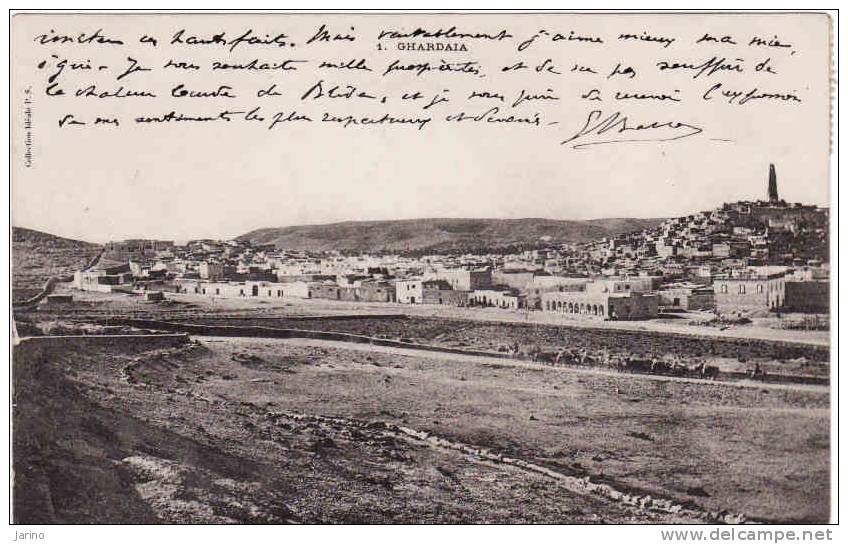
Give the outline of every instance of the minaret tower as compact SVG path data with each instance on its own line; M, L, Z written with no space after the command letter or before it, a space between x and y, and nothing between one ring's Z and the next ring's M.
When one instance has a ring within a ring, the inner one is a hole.
M779 203L779 198L777 186L777 181L775 168L774 164L770 164L769 174L768 189L768 195L770 204L775 204Z

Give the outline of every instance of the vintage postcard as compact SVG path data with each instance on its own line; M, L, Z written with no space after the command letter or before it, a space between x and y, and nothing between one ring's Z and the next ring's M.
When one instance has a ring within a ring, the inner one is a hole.
M833 521L831 302L832 17L825 13L422 13L29 13L11 15L12 461L11 522L21 524L823 524Z

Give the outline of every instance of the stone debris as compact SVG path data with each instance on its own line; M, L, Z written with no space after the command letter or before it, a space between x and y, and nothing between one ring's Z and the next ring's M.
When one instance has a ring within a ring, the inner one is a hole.
M592 494L641 510L669 514L690 519L715 523L740 524L750 522L744 514L730 513L726 511L717 512L699 509L695 505L678 503L670 499L657 498L649 494L645 495L634 494L619 490L608 484L592 482L590 476L578 477L562 473L550 468L518 458L511 457L487 448L473 446L443 438L426 431L379 421L367 422L344 418L283 412L268 412L265 417L281 426L289 427L282 420L287 420L302 423L308 428L317 429L321 427L328 427L359 439L363 437L362 431L378 434L385 438L404 439L422 443L431 447L454 451L469 455L481 460L513 467L547 477L560 483L575 492Z
M568 475L538 464L507 456L487 448L473 446L443 438L426 431L379 421L362 421L344 418L296 413L269 411L264 416L275 425L293 431L293 426L285 421L301 423L306 429L319 430L323 427L328 427L352 440L370 443L387 439L404 439L424 443L431 447L460 452L488 462L514 467L555 480L575 492L593 494L644 511L658 512L696 520L718 523L738 524L748 522L744 514L701 510L694 506L677 503L669 499L663 499L621 491L608 484L592 482L589 476L579 477ZM151 362L151 357L144 359L133 359L121 369L122 378L129 384L143 385L134 379L133 372L141 364ZM174 391L209 404L232 404L228 401L219 401L181 390ZM317 441L313 445L314 451L335 447L335 443L328 437ZM162 350L155 359L166 360L170 350ZM253 403L243 401L239 403L244 408L257 409ZM630 433L634 437L653 440L641 433ZM398 458L404 457L398 451Z

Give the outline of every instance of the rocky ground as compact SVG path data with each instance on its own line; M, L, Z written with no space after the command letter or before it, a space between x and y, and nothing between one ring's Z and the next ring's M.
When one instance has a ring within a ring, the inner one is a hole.
M13 227L12 238L12 288L14 300L24 300L38 293L50 276L66 276L83 267L101 250L98 245L60 237L23 228Z
M284 522L425 523L462 522L559 523L733 521L740 519L794 522L826 521L829 513L829 396L827 388L745 387L599 374L442 354L417 354L304 340L202 339L184 347L148 350L139 342L65 349L24 342L14 352L14 420L15 520L23 523Z

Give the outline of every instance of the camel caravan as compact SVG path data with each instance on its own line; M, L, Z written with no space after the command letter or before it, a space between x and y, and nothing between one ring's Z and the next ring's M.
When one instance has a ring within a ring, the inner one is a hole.
M552 366L588 366L604 368L621 372L659 375L683 378L691 378L713 380L717 379L720 373L719 367L707 364L702 359L693 364L687 364L682 358L673 356L642 358L616 353L610 353L605 350L593 352L584 348L563 348L556 351L545 351L537 347L523 349L516 343L511 346L502 346L500 351L509 351L514 357ZM757 364L756 375L752 372L752 378L763 378L764 373Z

